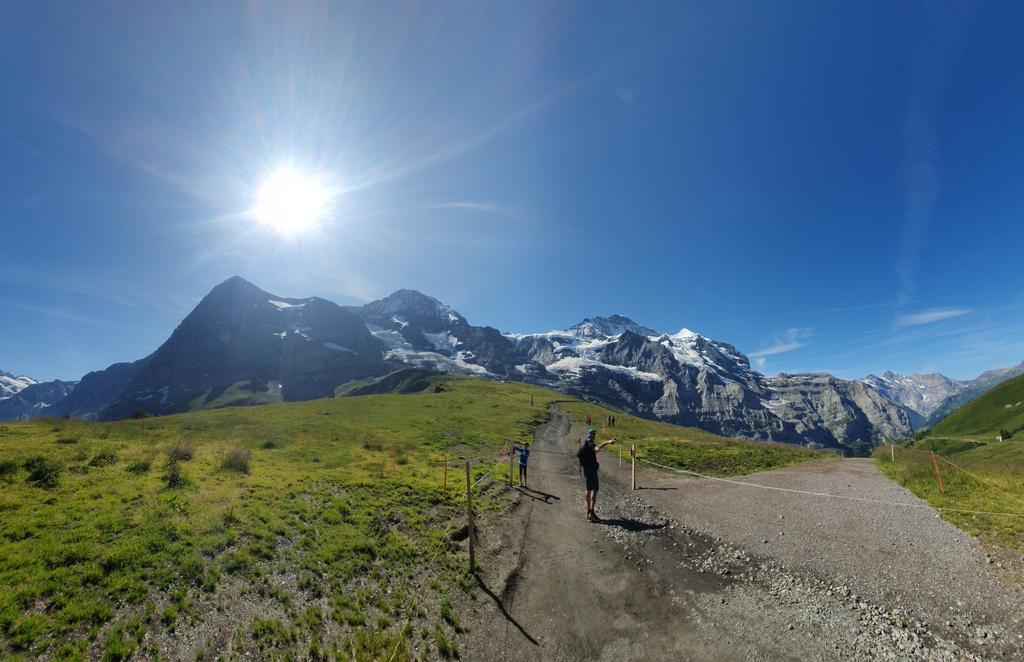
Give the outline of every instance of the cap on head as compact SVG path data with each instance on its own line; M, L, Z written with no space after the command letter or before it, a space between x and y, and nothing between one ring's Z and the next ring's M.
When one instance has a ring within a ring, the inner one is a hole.
M593 428L589 428L587 432L588 437L592 437L596 435L596 430Z

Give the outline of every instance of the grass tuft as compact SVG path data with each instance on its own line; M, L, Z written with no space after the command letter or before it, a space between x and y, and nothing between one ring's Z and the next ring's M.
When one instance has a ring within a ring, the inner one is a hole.
M41 456L35 456L24 462L24 468L29 471L28 482L32 483L39 487L50 489L56 488L59 483L60 476L62 469L60 463L52 459Z
M250 473L250 461L252 454L251 449L235 446L226 451L221 463L221 469L227 471L233 471L246 474Z
M116 463L118 459L115 453L107 451L99 453L92 458L89 463L89 466L94 467L103 467L112 465Z
M168 451L168 455L170 459L180 462L188 461L192 459L194 454L194 449L189 443L182 441L178 441L171 446Z
M183 487L188 483L187 477L183 472L177 459L170 457L165 466L165 471L162 478L165 484L168 489L175 489Z

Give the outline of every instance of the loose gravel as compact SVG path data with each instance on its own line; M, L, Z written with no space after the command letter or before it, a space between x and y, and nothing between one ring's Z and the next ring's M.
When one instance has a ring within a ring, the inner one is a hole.
M617 459L603 462L599 509L605 521L597 525L582 522L583 501L573 448L582 431L571 429L565 416L555 411L553 421L538 431L535 455L530 458L534 494L522 493L518 507L481 529L481 582L489 588L491 600L477 601L465 613L471 626L463 652L468 660L517 659L539 660L778 659L823 660L845 659L942 660L1021 659L1024 654L1022 591L1015 575L986 561L986 551L977 541L922 508L872 506L679 477L662 471L638 470L639 491L628 490L628 465L619 470ZM834 460L744 478L761 484L914 503L917 498L886 479L867 461Z

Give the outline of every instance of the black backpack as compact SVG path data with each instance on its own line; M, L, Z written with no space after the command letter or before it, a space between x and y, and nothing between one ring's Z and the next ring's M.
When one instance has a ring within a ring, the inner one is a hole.
M597 469L599 465L597 460L595 448L589 444L584 440L581 444L579 449L576 454L580 464L581 469Z

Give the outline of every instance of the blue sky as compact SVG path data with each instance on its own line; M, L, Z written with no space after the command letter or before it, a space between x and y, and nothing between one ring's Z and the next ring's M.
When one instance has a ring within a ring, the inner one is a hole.
M0 368L41 378L68 378L150 353L212 286L236 273L281 296L319 296L354 304L411 286L453 305L472 321L518 332L562 328L588 316L620 312L670 333L685 327L736 345L766 372L829 371L848 378L884 371L938 371L958 378L1024 360L1024 272L1019 266L1024 200L1024 6L1019 3L810 2L532 3L51 3L0 4ZM309 235L282 239L248 217L259 181L283 162L314 172L337 191L329 219Z

